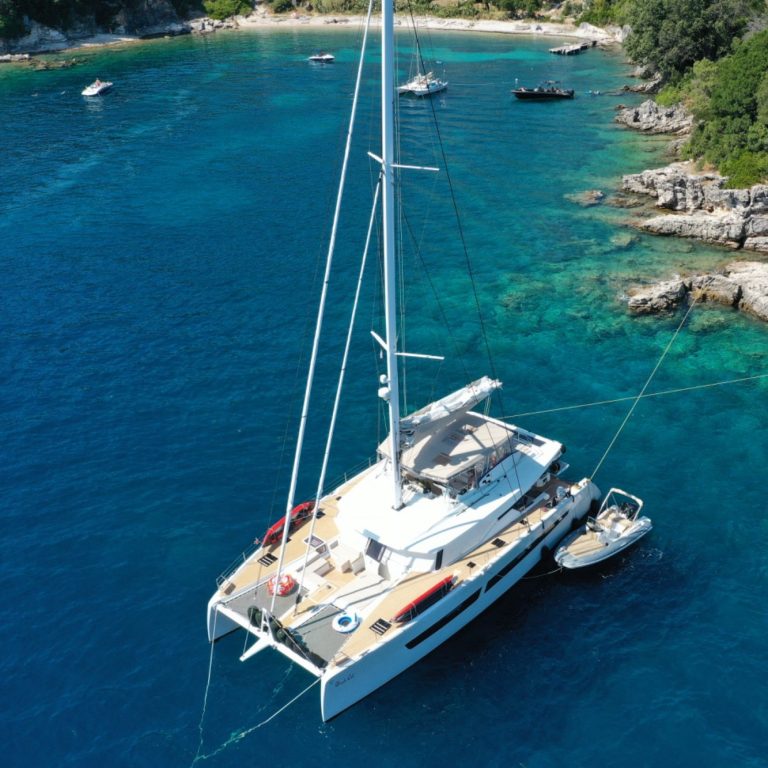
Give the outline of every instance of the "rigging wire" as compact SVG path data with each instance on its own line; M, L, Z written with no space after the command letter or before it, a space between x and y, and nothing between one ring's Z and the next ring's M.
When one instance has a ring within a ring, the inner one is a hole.
M494 364L486 331L484 318L481 309L477 285L464 233L464 229L458 207L453 181L450 173L441 132L437 118L434 102L429 98L438 145L445 170L448 187L465 261L480 325L481 333L491 369L493 378L497 378ZM423 70L424 62L411 2L408 0L408 9L414 29L414 34L418 56Z
M312 316L310 312L306 312L297 356L290 396L287 400L288 404L278 458L273 475L278 478L282 473L285 463L285 457L293 427L293 419L301 375L305 368L305 356L310 333ZM266 509L267 522L272 519L278 496L282 488L281 484L277 482L273 484L271 501ZM322 249L319 249L314 264L311 295L315 295L315 287L321 274L321 266L323 259ZM271 331L282 326L288 326L287 322L283 321L260 326L262 332ZM330 213L332 207L332 196L330 190L322 207ZM367 29L362 29L362 25L357 25L357 39L360 40L365 36ZM344 135L342 130L337 138L339 149L344 145Z
M641 391L634 399L634 401L628 412L595 468L591 474L590 479L594 478L608 455L623 429L629 420L636 407L644 395L649 385L662 363L682 328L693 308L699 300L697 296L691 303L652 371L648 377Z
M366 46L373 6L373 0L369 0L368 10L365 23L354 93L336 201L319 305L303 403L286 506L285 522L283 530L282 543L276 574L278 582L281 576L285 555L285 546L290 530L291 516L298 479L302 451L317 360L329 285L344 189L361 85ZM277 595L276 589L271 602L270 612L274 612Z
M481 307L477 285L467 244L451 175L434 103L430 97L429 101L440 153L445 171L450 196L460 240L480 326L480 330L493 379L498 380L496 368L487 335L485 321ZM414 30L414 36L416 43L417 54L421 63L422 70L426 71L424 65L420 42L416 27L411 0L408 0L408 10ZM506 442L511 455L514 451L511 433L506 432ZM516 464L513 460L512 464L518 488L522 487ZM500 408L504 409L501 389L497 388L495 393L498 399ZM505 472L504 477L512 491L512 483L509 475ZM518 440L523 439L523 435L518 432ZM486 422L488 430L490 435L490 425Z
M319 501L323 495L325 481L336 424L352 339L372 233L374 227L379 195L381 187L381 179L375 191L365 246L359 271L358 278L341 365L322 464L315 496L315 502L300 579L294 606L294 614L298 604L314 536L315 527L319 510Z

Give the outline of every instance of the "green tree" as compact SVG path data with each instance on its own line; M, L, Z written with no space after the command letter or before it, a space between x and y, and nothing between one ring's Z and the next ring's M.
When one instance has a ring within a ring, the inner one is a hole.
M691 91L696 95L691 104L697 123L686 151L688 156L700 158L718 167L721 172L729 176L729 186L746 186L765 178L768 171L768 29L737 45L732 55L726 56L714 65L697 66L701 79Z
M583 12L579 19L580 22L585 22L599 26L613 23L618 24L624 23L627 11L628 0L591 0L585 7Z
M24 32L23 15L18 3L13 0L0 0L0 38L7 39L13 39L22 36Z
M703 59L716 60L729 51L733 39L741 35L746 26L752 3L748 0L633 0L627 9L627 20L632 28L632 33L626 42L626 51L637 62L649 66L658 71L665 80L677 81L691 69L696 61Z
M203 0L203 5L206 13L212 18L221 20L236 15L248 15L253 9L252 4L246 0Z

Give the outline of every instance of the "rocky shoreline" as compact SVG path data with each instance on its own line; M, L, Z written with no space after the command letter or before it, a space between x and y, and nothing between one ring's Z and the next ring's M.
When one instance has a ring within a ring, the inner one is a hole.
M697 275L686 278L678 278L661 282L649 287L638 289L628 298L628 310L638 314L649 314L672 311L685 302L695 300L702 303L710 302L743 310L764 321L768 321L768 262L731 262L720 272Z
M768 185L756 185L749 189L725 190L726 179L716 173L697 171L693 163L674 162L666 167L622 177L622 190L628 194L655 197L657 207L671 212L635 224L639 229L656 234L688 237L731 248L768 253ZM115 27L107 32L87 25L63 32L32 23L28 36L15 41L0 41L0 62L33 64L36 54L57 53L88 46L102 46L160 37L188 34L209 34L222 29L360 24L363 17L300 14L274 15L260 7L249 16L219 21L204 17L181 20L168 0L140 0L132 10L121 12ZM768 322L768 264L760 262L733 262L717 273L665 281L649 288L635 289L627 305L635 313L669 311L691 297L741 308ZM586 24L577 26L550 22L490 21L421 17L414 20L419 27L432 29L568 37L594 40L601 44L622 43L628 30L617 28L602 29ZM645 133L676 136L678 146L691 132L693 119L680 104L662 108L650 98L637 107L620 107L615 121L629 128ZM574 202L584 205L600 204L604 196L599 190L590 190ZM653 80L626 89L638 92L653 92L658 84Z
M650 98L636 107L620 107L616 118L617 122L635 130L651 134L661 134L688 135L692 129L693 117L679 104L668 107L661 107Z
M768 253L768 185L758 184L748 189L726 189L727 179L718 173L698 170L693 162L673 162L665 167L622 176L622 192L654 198L656 207L670 212L648 218L632 225L654 234L691 238L732 249ZM743 310L768 322L768 261L733 261L717 272L663 281L648 287L636 288L630 292L628 307L631 312L642 314L670 311L687 301L713 302ZM615 120L621 124L646 133L671 135L685 139L692 129L692 118L681 105L661 107L649 99L638 107L621 110Z
M693 238L735 249L743 249L768 253L768 184L758 184L746 189L725 189L726 179L716 172L700 172L691 161L673 163L665 167L624 176L622 182L622 191L654 198L656 207L673 213L654 216L635 225L642 230L658 234Z

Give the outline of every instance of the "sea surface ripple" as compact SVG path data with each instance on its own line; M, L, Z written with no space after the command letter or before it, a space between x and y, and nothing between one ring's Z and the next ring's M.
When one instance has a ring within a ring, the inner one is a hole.
M0 658L4 766L185 766L195 757L209 657L204 610L218 574L281 512L301 390L356 66L357 30L263 31L161 41L83 53L78 67L39 73L13 67L0 71L1 134L0 263L2 562L4 652ZM643 496L655 529L638 547L595 573L546 575L524 582L428 658L331 723L321 724L316 688L268 724L203 761L211 765L275 764L458 765L540 768L602 766L766 766L768 678L765 480L768 457L766 379L642 400L595 479L604 490L615 484ZM594 50L577 57L551 57L549 39L432 32L423 39L424 51L450 88L432 102L400 99L401 162L441 167L441 173L408 172L404 179L405 268L413 274L403 298L409 317L401 342L408 351L447 355L444 365L419 360L405 379L410 409L481 374L495 372L506 384L498 414L512 415L639 394L682 317L631 318L620 298L632 282L718 265L732 254L685 241L647 237L626 225L637 212L607 205L584 208L568 197L595 187L613 195L621 175L663 162L664 141L622 131L611 120L629 70L620 53ZM312 681L272 652L240 664L244 638L235 634L215 646L201 752L205 755L266 719ZM650 386L650 392L768 373L768 329L756 321L723 308L696 307ZM374 173L365 150L379 151L373 63L367 72L359 125L329 312L316 405L327 405L336 373ZM371 267L330 473L335 477L371 456L384 433L376 397L378 365L368 331L382 329ZM567 443L572 478L591 474L630 407L624 403L520 417L519 423ZM556 79L578 91L573 102L534 104L513 101L510 87ZM313 410L300 495L312 494L324 439L325 416ZM79 90L97 76L116 82L102 99L83 99ZM460 212L475 293L452 215L450 191ZM338 56L333 67L311 67L305 57L323 47ZM407 77L413 45L400 39L400 78ZM435 110L446 155L431 124Z

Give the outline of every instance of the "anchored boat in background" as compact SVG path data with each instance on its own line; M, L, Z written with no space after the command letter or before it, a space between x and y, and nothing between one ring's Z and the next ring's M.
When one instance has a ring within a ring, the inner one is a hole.
M547 81L533 88L528 88L523 86L517 87L511 91L516 98L523 100L547 100L570 99L574 99L574 89L570 89L562 88L558 82L554 81Z
M208 635L211 642L242 627L255 641L242 655L242 661L268 648L278 651L319 679L322 719L329 720L414 664L483 612L551 552L572 527L582 520L601 493L588 477L575 482L566 479L563 444L488 414L488 399L499 394L502 382L486 375L408 415L401 415L400 366L406 357L423 357L398 348L398 275L395 195L401 166L395 161L394 112L398 89L395 83L393 1L387 0L382 11L382 154L369 153L379 173L367 235L370 243L379 192L381 196L384 334L370 330L386 361L386 372L375 385L388 413L389 436L377 447L360 445L360 455L376 454L372 464L327 492L325 475L355 315L353 310L315 502L294 507L303 437L326 296L324 283L285 516L268 530L264 540L234 569L222 575L208 605ZM352 111L359 95L362 56ZM331 245L325 275L331 270ZM371 408L379 409L372 394Z
M417 96L425 96L434 94L444 90L448 87L448 82L437 77L431 71L425 74L420 73L404 84L397 89L399 94L409 94Z
M104 94L113 87L113 82L103 81L97 78L94 82L89 85L82 91L81 95L86 96L96 96Z

